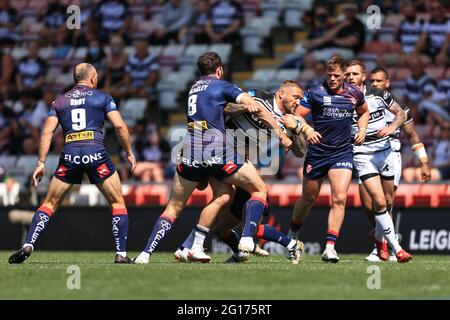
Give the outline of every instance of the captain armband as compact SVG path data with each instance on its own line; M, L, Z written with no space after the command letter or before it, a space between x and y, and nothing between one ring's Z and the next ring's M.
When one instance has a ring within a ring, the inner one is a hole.
M417 143L411 147L412 150L421 163L427 162L428 160L428 158L425 147L423 143Z

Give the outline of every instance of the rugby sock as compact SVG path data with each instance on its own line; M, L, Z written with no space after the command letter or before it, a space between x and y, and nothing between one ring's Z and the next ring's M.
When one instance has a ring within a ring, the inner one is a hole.
M335 245L336 242L338 237L339 237L339 233L334 231L330 229L328 229L326 235L326 249L330 249L328 248L334 249Z
M292 240L295 244L295 241L285 235L274 227L270 225L266 224L267 225L260 225L258 226L257 235L258 238L278 243L285 247L288 247Z
M195 235L193 244L192 249L197 250L203 250L203 246L205 238L209 233L209 229L198 224L194 227L195 232L194 235L194 237Z
M195 234L195 227L190 233L183 243L180 247L181 250L184 250L185 248L190 249L192 248L194 242Z
M260 198L252 197L246 203L246 208L245 206L246 213L244 229L241 237L253 237L255 233L256 229L263 214L266 205L266 201Z
M289 232L288 233L288 237L292 239L298 239L298 234L302 224L301 222L298 222L294 220L291 220Z
M232 229L228 232L222 237L219 239L222 241L227 245L229 246L231 250L235 253L237 253L239 252L238 247L240 238L238 234L233 230Z
M173 218L169 216L161 215L156 222L154 226L150 237L144 250L144 252L145 252L151 255L156 248L160 241L167 235L171 228L174 222Z
M24 246L28 246L31 245L34 249L34 245L40 235L44 230L47 226L52 215L53 215L53 211L46 207L42 206L38 208L38 209L34 215L30 226Z
M121 255L125 257L126 255L126 245L128 229L128 214L126 208L112 208L112 229L115 243L116 247L116 253Z
M403 249L399 245L397 237L396 238L395 230L392 218L387 210L380 212L375 212L375 219L376 223L375 234L376 239L381 242L384 236L390 246L394 251L396 253Z

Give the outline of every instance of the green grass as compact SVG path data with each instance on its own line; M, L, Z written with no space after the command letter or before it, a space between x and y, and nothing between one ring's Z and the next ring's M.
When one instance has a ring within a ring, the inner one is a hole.
M375 264L364 263L362 255L342 255L339 264L327 264L322 262L319 256L306 256L304 262L298 265L292 265L283 256L251 257L251 261L241 264L225 264L226 255L213 255L213 264L188 264L176 263L170 253L154 253L149 265L113 265L113 253L75 252L41 252L37 251L23 265L9 265L7 259L11 252L0 252L0 299L450 299L450 256L415 256L412 262L405 264L387 262ZM369 290L366 285L369 275L366 268L370 265L379 265L381 272L381 289ZM71 265L78 265L81 271L81 289L69 290L66 285L69 275L66 268Z

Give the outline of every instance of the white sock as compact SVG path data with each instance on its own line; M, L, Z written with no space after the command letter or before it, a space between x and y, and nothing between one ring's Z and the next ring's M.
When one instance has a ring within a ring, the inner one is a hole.
M23 246L23 248L27 247L31 247L33 252L34 249L34 246L31 244L25 243Z
M288 245L287 248L289 250L291 250L295 247L297 242L295 241L297 240L292 239Z
M377 211L375 214L376 227L375 232L375 236L378 241L382 242L382 237L379 235L383 235L386 239L388 243L393 249L395 253L399 253L398 252L403 249L400 246L395 234L395 230L392 218L387 210L383 212L378 213Z
M143 253L142 251L139 255L139 257L147 259L149 259L150 255L149 253L143 251Z
M203 250L204 241L206 237L206 236L209 232L209 228L204 227L198 224L195 229L194 236L194 240L192 248L194 250Z
M125 251L121 252L116 252L116 254L123 256L121 257L126 257L127 256L127 252Z
M326 248L326 250L330 250L335 248L335 245L330 243L327 243L326 246L325 250Z
M254 244L253 237L241 237L240 242L241 243L245 244L249 246L254 246Z

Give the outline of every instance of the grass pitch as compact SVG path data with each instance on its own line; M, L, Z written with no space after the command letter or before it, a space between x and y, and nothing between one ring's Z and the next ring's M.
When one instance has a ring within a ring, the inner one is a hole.
M214 263L206 264L192 264L176 263L171 253L154 253L149 265L116 265L112 263L115 254L102 252L35 252L23 265L9 265L7 259L12 252L4 252L0 253L0 299L186 299L190 300L201 299L360 299L450 299L450 256L415 255L412 262L404 264L390 262L378 263L366 263L361 255L341 255L341 261L337 264L328 264L321 261L319 256L306 256L304 261L298 265L291 265L284 256L275 255L266 258L260 257L251 257L250 261L242 264L226 264L227 255L212 255ZM381 289L368 289L367 284L377 285L369 266L379 266ZM76 284L73 270L67 268L72 265L79 266L81 289L68 289L67 284ZM135 257L136 252L129 255Z

